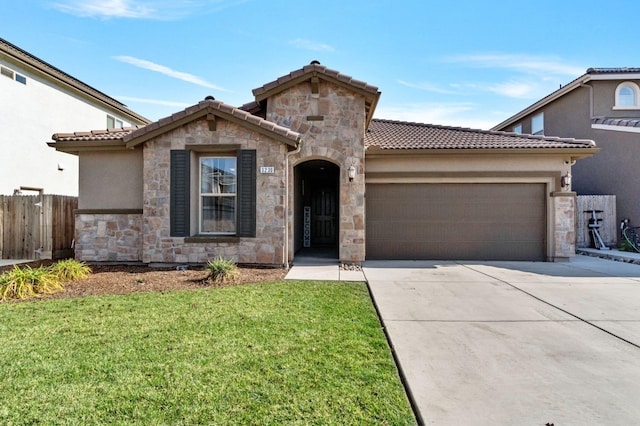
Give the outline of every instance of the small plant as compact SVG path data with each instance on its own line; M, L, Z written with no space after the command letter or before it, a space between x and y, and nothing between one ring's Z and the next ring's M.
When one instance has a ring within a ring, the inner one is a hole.
M217 257L217 258L208 262L206 268L209 272L208 280L217 283L229 283L236 282L239 277L239 272L236 264L232 261L223 259L222 257Z
M15 266L12 270L4 272L0 277L0 300L13 299L23 299L40 295L41 294L50 294L63 289L59 278L46 267L33 268L26 266L22 268Z
M90 267L83 262L78 261L74 259L68 259L60 261L53 264L49 267L50 271L54 274L63 282L67 282L85 278L91 273Z

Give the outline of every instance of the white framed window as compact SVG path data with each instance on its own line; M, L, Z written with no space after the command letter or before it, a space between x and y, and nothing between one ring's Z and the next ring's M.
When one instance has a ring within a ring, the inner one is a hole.
M615 94L615 104L613 109L640 109L640 88L636 83L632 82L623 82L617 86Z
M532 117L531 126L531 130L532 134L537 135L543 135L544 133L544 113L540 113Z
M232 235L236 233L236 204L237 178L236 157L200 157L199 162L200 169L199 176L199 234L213 234Z
M123 128L124 124L123 121L112 116L108 115L107 116L107 129L116 129Z
M517 124L519 125L514 126L513 131L514 133L518 134L522 134L522 124Z

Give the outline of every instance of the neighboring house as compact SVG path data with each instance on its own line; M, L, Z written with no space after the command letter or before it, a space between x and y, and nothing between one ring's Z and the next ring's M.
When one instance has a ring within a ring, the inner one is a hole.
M331 247L343 263L359 263L366 259L480 259L559 260L574 256L574 195L566 180L573 162L598 152L593 141L530 136L373 119L380 92L374 87L314 62L253 91L255 101L238 109L211 98L145 127L104 132L55 134L50 145L58 150L80 156L79 208L76 214L76 258L87 261L135 261L147 263L202 263L219 255L243 264L287 265L301 248Z
M0 38L0 147L2 162L0 169L0 194L10 195L22 188L40 189L49 194L78 195L78 160L76 156L52 151L43 141L49 139L54 132L62 128L78 128L101 129L146 124L150 121L131 111L118 101L102 93L8 42Z
M595 140L601 151L597 156L581 161L574 166L572 172L573 188L579 195L616 195L618 223L623 218L630 218L633 224L640 225L640 175L636 161L640 156L640 68L616 68L606 69L590 68L580 77L494 127L498 130L590 139Z

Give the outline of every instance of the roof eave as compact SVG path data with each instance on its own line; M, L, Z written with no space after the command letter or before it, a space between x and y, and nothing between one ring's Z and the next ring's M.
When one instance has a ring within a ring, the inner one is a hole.
M97 151L119 151L126 150L127 148L123 140L100 140L98 141L63 141L47 142L48 146L56 149L56 151L62 152L74 155L79 155L80 152Z
M421 149L417 148L411 149L388 149L368 147L365 151L365 156L371 157L376 156L389 156L393 155L404 156L427 155L431 156L436 155L452 155L456 156L471 155L534 155L555 156L562 155L569 156L573 159L580 159L589 157L599 152L601 148L593 147L582 147L550 148L445 148L439 149L429 148Z

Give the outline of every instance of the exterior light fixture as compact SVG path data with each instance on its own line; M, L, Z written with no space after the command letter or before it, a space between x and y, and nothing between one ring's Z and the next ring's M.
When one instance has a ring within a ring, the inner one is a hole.
M354 166L350 166L348 170L348 177L350 182L352 182L354 179L356 175L356 170Z
M561 177L561 187L564 189L568 189L571 185L571 174L572 173L568 172L566 174Z

